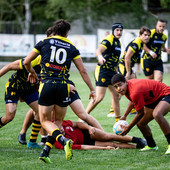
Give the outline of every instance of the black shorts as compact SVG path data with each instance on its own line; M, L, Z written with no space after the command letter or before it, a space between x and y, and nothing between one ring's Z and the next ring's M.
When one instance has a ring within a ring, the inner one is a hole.
M91 139L90 135L88 130L85 129L81 129L82 132L84 136L84 144L87 145L95 145L95 140Z
M142 59L141 62L142 68L144 72L145 76L149 76L153 74L154 70L158 70L162 72L163 74L164 70L163 68L163 64L162 60L157 60L153 61L150 59Z
M69 104L71 100L70 98L70 94L69 85L67 84L63 84L59 82L57 83L40 83L39 90L39 98L38 102L40 105L49 106L55 104L60 106L61 107L67 107Z
M170 104L170 95L166 95L168 96L164 96L160 98L154 102L148 105L145 105L145 107L147 107L151 109L154 109L160 101L165 101Z
M111 85L111 78L118 72L114 71L113 71L101 68L101 66L97 65L95 71L95 78L96 86L109 87L107 86Z
M29 85L28 87L24 89L20 88L21 87L16 88L10 85L8 81L6 85L5 98L6 104L11 103L18 103L19 97L21 97L28 105L33 102L37 100L38 100L38 93L36 87L37 86L32 86L28 84Z
M118 72L124 76L126 76L127 71L126 70L125 66L122 64L118 64ZM132 67L131 69L131 75L133 72Z

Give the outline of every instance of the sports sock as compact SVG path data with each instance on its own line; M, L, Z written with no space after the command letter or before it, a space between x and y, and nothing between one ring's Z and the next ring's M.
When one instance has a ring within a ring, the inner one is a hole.
M0 117L0 128L4 126L5 124L2 123L1 120L2 117Z
M38 121L34 120L32 124L32 130L30 138L30 142L34 142L35 143L37 139L39 131L40 131L41 127L40 121Z
M45 143L47 140L48 135L41 135L41 142Z
M152 136L145 136L145 138L149 147L155 147L156 145L156 144Z
M135 137L132 138L132 143L138 143L139 138Z
M119 117L115 117L116 122L118 122L120 118L120 115Z
M51 136L64 146L65 142L64 144L66 138L65 138L58 128L56 130L55 128L51 134Z
M165 135L166 138L169 145L170 145L170 133L167 135Z
M49 156L49 153L52 147L56 140L51 136L49 136L48 135L47 140L43 149L43 154L44 152L47 157Z

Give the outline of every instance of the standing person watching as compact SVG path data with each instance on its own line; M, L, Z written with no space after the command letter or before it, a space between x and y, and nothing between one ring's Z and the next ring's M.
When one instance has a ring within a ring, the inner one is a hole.
M91 100L86 109L87 113L90 113L103 99L105 95L107 88L108 88L111 95L112 101L112 106L115 113L116 122L117 121L118 121L120 117L120 116L119 95L115 92L114 88L111 85L111 79L113 75L117 73L116 69L119 59L121 51L121 45L119 40L122 35L123 29L123 25L120 23L114 23L112 26L112 34L111 34L104 38L99 46L96 51L96 55L98 59L98 63L95 70L96 93L96 98L95 102L92 101Z
M145 52L143 57L141 61L142 68L147 79L152 79L163 82L163 62L161 58L161 51L166 52L169 54L170 54L170 47L168 48L165 47L166 39L167 41L167 36L163 33L166 27L166 23L165 21L160 19L160 20L157 21L156 28L151 30L151 33L150 40L144 47Z

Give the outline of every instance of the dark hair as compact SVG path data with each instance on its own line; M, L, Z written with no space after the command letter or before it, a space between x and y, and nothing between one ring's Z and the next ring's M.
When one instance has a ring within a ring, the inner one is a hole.
M50 27L46 30L46 34L48 38L53 32L53 27Z
M142 35L145 31L149 33L150 35L151 33L151 32L149 28L144 26L143 25L140 29L139 35Z
M64 37L68 34L67 33L71 28L71 27L70 23L63 19L59 19L61 20L57 20L54 24L53 31L54 31L54 35L59 35Z
M162 19L160 19L156 22L161 22L166 23L168 22Z
M116 83L121 81L122 82L126 82L126 81L125 77L121 74L116 74L112 77L111 82L111 84L114 85Z

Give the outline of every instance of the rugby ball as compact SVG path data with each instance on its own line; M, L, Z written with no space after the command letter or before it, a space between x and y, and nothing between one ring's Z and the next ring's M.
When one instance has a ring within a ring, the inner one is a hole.
M114 124L113 127L113 132L117 134L117 135L121 133L123 130L121 126L122 125L126 125L127 127L128 123L128 122L124 120L120 120Z

